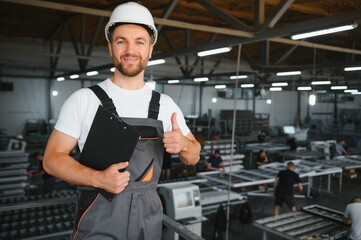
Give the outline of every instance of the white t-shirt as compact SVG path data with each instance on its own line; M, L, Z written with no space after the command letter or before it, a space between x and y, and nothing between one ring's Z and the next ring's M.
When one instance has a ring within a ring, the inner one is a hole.
M351 233L350 238L354 240L361 240L361 203L357 202L359 203L352 203L347 205L344 215L345 218L351 219L352 223L351 228Z
M83 88L73 93L64 103L61 109L55 128L59 131L78 139L78 144L81 151L84 145L92 123L98 108L100 101L90 88ZM109 78L99 84L99 86L103 88L112 100L120 117L139 118L148 118L148 112L149 104L152 94L152 89L146 85L142 88L138 90L127 90L116 86ZM171 116L175 111L177 115L177 122L183 135L187 135L190 131L186 123L182 112L173 100L168 96L164 94L161 94L158 120L162 121L164 131L172 131Z

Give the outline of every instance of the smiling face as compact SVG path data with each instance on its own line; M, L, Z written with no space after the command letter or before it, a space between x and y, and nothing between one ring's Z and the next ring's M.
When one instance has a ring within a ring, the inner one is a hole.
M135 77L144 72L152 53L153 47L151 43L151 38L147 31L141 26L133 24L123 24L115 28L111 36L110 43L108 43L109 51L113 61L114 65L119 72L125 76L130 77Z

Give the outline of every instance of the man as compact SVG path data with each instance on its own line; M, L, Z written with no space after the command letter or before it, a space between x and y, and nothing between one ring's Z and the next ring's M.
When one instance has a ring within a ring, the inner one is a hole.
M356 197L352 199L351 203L347 205L344 215L344 222L347 224L351 225L351 229L349 238L353 240L361 240L361 199L360 197Z
M192 165L196 164L200 156L200 145L193 136L186 124L182 112L170 97L164 94L159 95L144 84L144 72L152 53L154 45L157 39L157 33L152 16L148 9L141 5L133 2L122 4L114 9L105 30L109 52L115 67L114 75L97 85L111 98L119 117L130 125L144 132L144 136L140 138L129 162L121 162L110 166L104 170L98 171L82 165L68 155L77 143L82 151L94 118L101 102L90 88L80 89L67 99L62 108L54 130L49 138L45 153L44 166L49 173L59 178L76 185L86 186L91 190L81 190L77 205L75 230L73 239L147 239L152 240L161 238L162 230L162 206L156 191L158 181L160 176L163 154L163 149L170 153L178 154L183 163ZM92 189L102 189L115 195L111 202Z
M346 142L345 141L344 139L340 139L336 145L335 148L335 153L334 157L345 155L348 155L348 153L345 147Z
M209 158L207 162L207 169L213 171L220 171L223 167L223 161L220 155L220 152L217 148Z
M291 161L287 163L287 168L288 169L279 171L279 172L276 177L274 183L275 199L274 214L276 217L279 213L279 209L281 205L282 207L283 202L285 202L291 211L294 212L296 211L296 208L293 196L293 186L297 183L298 188L300 192L304 189L303 188L300 178L298 174L294 172L295 168L294 164Z

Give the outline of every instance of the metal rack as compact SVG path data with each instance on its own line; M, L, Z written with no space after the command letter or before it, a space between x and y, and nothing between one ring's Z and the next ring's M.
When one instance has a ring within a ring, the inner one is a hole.
M28 197L9 198L5 200L2 200L0 210L0 239L20 239L24 240L47 239L57 239L60 237L70 237L73 230L73 226L75 199L75 191L65 191L63 192L59 192L51 196L40 195Z
M267 232L280 237L283 239L293 240L300 239L314 239L333 240L345 238L348 234L350 227L342 223L339 218L331 219L325 216L326 213L338 216L342 215L342 213L328 208L316 205L313 205L308 207L303 208L302 211L294 213L286 213L278 216L261 219L254 221L254 226L263 230L263 240L267 240Z
M0 198L5 198L19 196L25 196L25 189L27 185L28 180L27 167L29 166L28 155L30 154L20 151L0 151Z

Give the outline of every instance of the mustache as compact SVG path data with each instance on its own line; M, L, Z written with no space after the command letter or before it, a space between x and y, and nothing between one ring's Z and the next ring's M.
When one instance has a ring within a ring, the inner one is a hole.
M142 57L138 54L133 54L127 53L121 56L121 58L122 58L126 57L125 58L129 57L136 58L140 58Z

